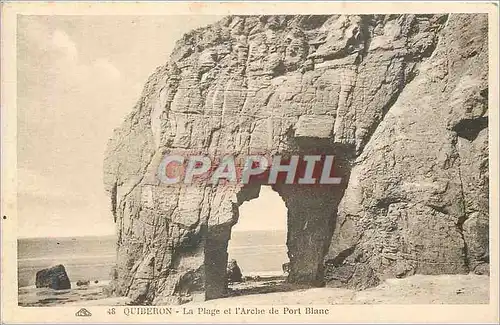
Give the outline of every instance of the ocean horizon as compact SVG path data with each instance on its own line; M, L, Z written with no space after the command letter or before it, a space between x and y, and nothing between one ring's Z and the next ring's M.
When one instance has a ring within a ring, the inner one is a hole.
M116 262L116 235L107 235L103 236L41 237L18 238L18 287L29 287L35 284L36 271L59 264L65 265L68 276L73 283L80 280L101 281L109 281L111 277L111 271ZM286 250L286 230L281 230L263 231L233 231L228 247L229 259L236 259L244 275L250 276L261 275L277 275L282 274L282 264L288 261Z

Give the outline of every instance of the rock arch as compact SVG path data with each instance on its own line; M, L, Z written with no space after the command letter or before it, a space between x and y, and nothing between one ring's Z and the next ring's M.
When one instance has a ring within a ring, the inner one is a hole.
M342 196L343 187L338 185L306 186L298 188L296 184L278 184L272 187L282 198L287 208L287 251L289 259L288 283L309 284L315 286L321 286L325 285L324 276L323 261L328 249L334 228L336 208ZM207 228L207 241L205 245L205 287L206 299L218 298L224 296L227 286L225 271L228 259L227 250L228 243L230 239L232 226L237 223L239 216L239 206L244 202L258 197L262 183L247 184L236 193L237 201L233 210L231 222L225 224Z
M290 282L365 287L387 277L423 273L461 273L487 269L488 184L487 105L483 95L487 87L487 15L446 15L234 16L186 34L177 44L168 63L158 68L149 79L135 108L109 142L105 160L105 185L111 199L118 235L117 264L112 284L115 293L129 296L137 303L178 303L221 296L223 287L219 270L225 270L227 242L238 204L253 197L260 184L245 187L189 185L162 186L155 172L165 154L221 156L228 154L235 157L263 153L274 155L319 153L335 155L338 175L343 178L343 184L313 187L278 184L274 187L288 207L288 248L291 253ZM471 120L481 120L481 125L466 142L458 132ZM312 54L308 44L319 38ZM214 262L214 267L205 267L207 259ZM352 35L356 35L354 51Z

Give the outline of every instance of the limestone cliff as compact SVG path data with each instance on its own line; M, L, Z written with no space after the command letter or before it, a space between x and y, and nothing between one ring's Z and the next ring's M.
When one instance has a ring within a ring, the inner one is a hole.
M239 157L250 153L289 154L323 153L336 155L335 172L344 179L340 185L307 186L278 184L273 187L282 197L288 209L288 253L290 260L289 282L364 287L375 284L382 278L419 273L487 272L488 244L487 15L458 15L408 15L234 16L187 34L178 41L169 61L150 77L135 108L109 142L105 163L105 184L110 196L118 234L118 260L113 283L115 293L130 296L137 303L180 303L196 299L209 299L223 296L226 286L227 244L232 226L238 221L238 205L258 196L261 184L255 182L245 186L210 186L199 184L168 186L160 183L156 173L164 154L202 154L217 158L229 154Z

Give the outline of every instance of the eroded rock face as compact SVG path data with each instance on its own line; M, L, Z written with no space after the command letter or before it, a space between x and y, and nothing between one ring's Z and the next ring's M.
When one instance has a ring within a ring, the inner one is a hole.
M464 273L484 268L488 254L488 165L487 94L488 90L487 17L479 15L452 15L439 35L439 42L431 58L419 67L418 76L406 86L396 102L392 106L357 160L351 172L350 182L339 208L337 225L326 261L329 269L327 277L333 284L363 287L376 283L383 278L413 274Z
M422 273L455 273L484 268L488 237L487 52L487 15L376 15L354 16L336 15L332 16L258 16L228 17L213 25L188 33L178 42L169 62L151 76L137 105L109 143L105 164L105 181L118 231L118 260L113 283L116 293L129 296L137 303L173 303L222 297L226 290L227 245L232 227L238 220L238 205L259 195L260 184L208 186L201 184L167 186L159 182L156 172L164 154L192 155L199 154L219 159L225 155L240 157L249 154L283 155L317 153L335 155L335 173L344 179L340 185L305 186L278 184L272 187L282 196L288 209L288 228L289 282L361 287L375 284L383 277Z

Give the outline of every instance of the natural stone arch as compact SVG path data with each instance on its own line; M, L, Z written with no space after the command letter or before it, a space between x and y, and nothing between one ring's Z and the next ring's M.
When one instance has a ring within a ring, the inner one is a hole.
M325 283L324 278L324 258L327 253L334 230L337 208L348 183L354 148L341 145L333 145L323 139L294 137L288 138L287 152L280 154L287 155L293 154L297 155L316 154L321 153L335 156L335 175L342 178L341 184L316 184L308 185L286 184L282 181L276 184L272 185L272 189L278 193L283 200L287 209L287 251L289 259L289 271L287 279L288 283L305 284L322 287ZM237 199L233 204L230 221L225 224L219 224L207 227L207 239L205 243L205 299L212 299L223 297L227 289L226 270L228 259L227 249L231 234L231 228L238 222L239 214L239 208L244 202L249 201L258 197L262 185L267 183L261 179L240 187L235 193ZM214 215L207 219L218 219Z
M483 95L488 86L487 15L429 15L237 16L227 17L214 24L187 34L178 42L167 64L157 69L147 82L140 100L109 143L105 160L105 185L110 197L118 235L117 264L112 284L115 294L130 296L136 303L181 303L205 296L206 286L210 286L204 267L206 243L224 245L227 227L232 222L239 189L232 187L188 186L166 187L159 184L155 171L163 156L171 152L188 155L194 152L219 157L225 154L236 156L262 153L277 155L314 153L318 148L336 157L335 167L346 183L334 190L276 185L276 189L287 203L292 220L288 230L306 243L310 238L303 229L309 218L329 224L314 234L317 246L330 246L323 264L316 266L317 256L294 256L292 281L323 283L360 288L375 284L382 278L422 273L448 273L487 272L488 211L488 130L486 126L488 107ZM301 196L316 199L316 205L299 204ZM324 37L313 53L309 53L308 44ZM462 127L475 126L474 134L464 134ZM330 211L327 218L320 206Z

